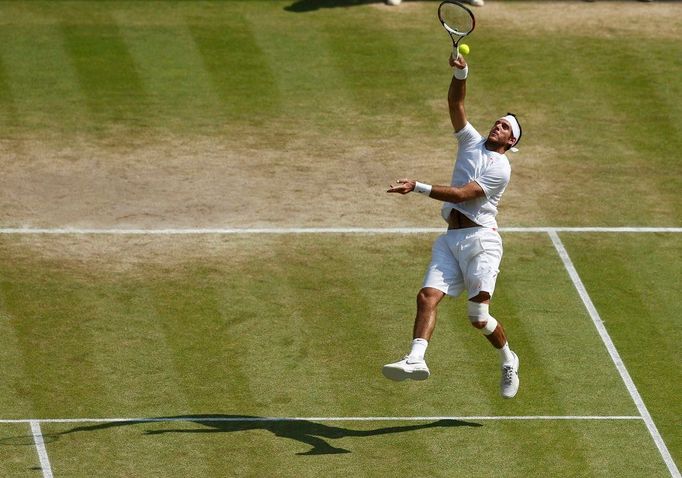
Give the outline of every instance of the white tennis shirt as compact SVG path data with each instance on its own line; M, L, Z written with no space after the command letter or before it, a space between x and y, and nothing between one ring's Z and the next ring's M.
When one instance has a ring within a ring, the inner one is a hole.
M498 203L510 179L511 167L506 155L487 150L485 146L485 138L479 134L471 124L467 123L465 127L455 134L459 145L452 177L451 185L458 188L476 180L486 195L472 200L457 203L444 202L441 213L446 222L453 207L465 214L468 218L485 227L497 228L496 216Z

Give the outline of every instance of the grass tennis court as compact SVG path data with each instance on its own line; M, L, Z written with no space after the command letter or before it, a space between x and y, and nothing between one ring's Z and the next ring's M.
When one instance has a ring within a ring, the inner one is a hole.
M506 252L491 312L502 320L521 359L521 390L513 401L500 400L495 352L467 323L463 300L445 301L427 357L433 376L424 383L392 383L381 377L381 365L400 356L410 338L414 302L436 233L198 234L28 234L20 229L72 229L442 227L437 203L417 197L386 197L385 186L396 177L411 174L437 184L449 180L454 149L446 109L448 39L435 19L436 1L407 1L393 10L378 2L288 1L202 2L0 2L0 360L0 477L274 476L604 476L673 477L682 460L680 260L680 232L557 232L672 459L665 461L547 232L509 227L680 227L681 64L682 5L676 3L491 1L476 13L480 25L472 38L467 106L471 121L481 128L500 111L517 110L524 122L524 140L499 215ZM519 39L512 56L499 45L510 36Z
M387 237L378 245L375 236L186 237L174 238L99 237L87 239L100 256L65 262L26 254L39 247L77 254L82 237L3 239L3 261L15 264L4 270L2 286L4 361L17 364L3 372L5 417L94 418L144 417L183 420L166 423L44 423L43 428L54 469L68 475L206 474L289 476L322 472L341 477L350 471L369 476L420 471L436 476L459 472L484 477L505 465L508 476L544 476L572 468L577 476L628 475L636 467L638 476L667 476L666 469L636 409L548 238L543 234L506 234L506 269L496 299L524 361L519 400L499 400L495 361L488 360L492 350L472 334L456 300L446 304L430 355L434 377L425 383L393 384L382 379L378 367L406 341L406 329L430 236ZM660 307L657 301L626 293L615 302L598 303L610 277L587 271L586 282L674 457L679 455L679 403L674 396L680 373L674 345L678 328L652 330L643 320L642 310ZM653 239L657 246L648 267L630 281L620 272L613 288L627 290L679 273L674 264L681 245L675 236L568 235L567 243L578 264L611 258L617 268L622 255ZM398 422L219 422L240 417L574 416L628 417L632 419L495 421L481 420ZM5 431L8 473L27 474L36 456L27 456L15 437L27 435L12 424ZM484 467L476 460L482 442L500 449ZM168 252L185 247L190 259L179 261ZM624 320L622 308L641 312ZM657 312L675 315L677 304ZM408 460L403 448L416 447ZM257 459L265 452L274 459Z

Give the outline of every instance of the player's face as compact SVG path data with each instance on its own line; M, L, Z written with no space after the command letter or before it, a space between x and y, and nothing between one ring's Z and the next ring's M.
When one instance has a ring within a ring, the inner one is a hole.
M509 145L513 144L513 134L511 126L509 122L503 119L498 119L495 123L489 133L487 140L489 142L500 145Z

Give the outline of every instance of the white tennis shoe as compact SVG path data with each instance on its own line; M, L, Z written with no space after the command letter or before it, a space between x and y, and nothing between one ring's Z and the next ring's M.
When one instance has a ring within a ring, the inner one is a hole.
M430 372L424 360L418 360L408 356L397 362L385 365L382 369L383 375L390 380L401 381L408 379L417 380L425 380L430 376Z
M517 355L513 352L514 360L512 364L505 364L502 366L501 393L502 397L507 399L512 398L517 394L519 386L519 380L518 376L519 366L519 360Z

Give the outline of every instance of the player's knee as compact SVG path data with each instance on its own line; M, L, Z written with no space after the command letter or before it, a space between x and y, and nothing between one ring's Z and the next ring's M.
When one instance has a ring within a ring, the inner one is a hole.
M493 333L497 327L498 323L488 312L489 307L488 304L484 304L470 301L468 304L468 316L471 323L474 327L480 330L485 335L489 335Z
M443 293L435 289L427 288L422 288L417 295L417 303L419 307L432 307L438 304L443 295Z

